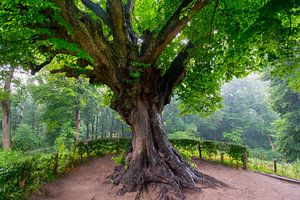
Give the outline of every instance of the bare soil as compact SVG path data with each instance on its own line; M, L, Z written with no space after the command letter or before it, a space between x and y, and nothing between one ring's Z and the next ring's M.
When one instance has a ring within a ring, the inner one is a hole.
M217 200L221 199L230 200L300 200L300 185L290 183L244 170L232 168L201 160L195 160L199 170L202 172L218 179L229 185L228 187L214 188L205 188L203 184L199 183L198 186L203 191L184 191L188 200ZM135 199L135 193L128 193L123 196L117 196L116 194L119 188L118 186L114 186L107 178L113 171L114 161L111 160L111 156L106 156L100 159L90 160L74 169L68 174L61 177L61 178L54 182L46 184L40 191L36 191L30 196L29 200L131 200ZM155 199L155 188L148 188L148 192L143 193L141 199L146 200Z

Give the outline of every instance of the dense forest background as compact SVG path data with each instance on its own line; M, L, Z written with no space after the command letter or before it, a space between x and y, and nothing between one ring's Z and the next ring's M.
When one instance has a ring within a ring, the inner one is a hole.
M263 159L281 158L295 160L300 157L300 108L299 94L290 89L288 85L282 80L271 78L265 73L255 73L241 79L236 79L223 85L221 92L223 99L221 109L208 116L203 116L181 113L179 101L174 95L172 102L163 111L165 127L169 138L188 138L223 141L246 145L251 148L251 156ZM100 85L91 85L86 79L67 78L61 74L50 75L46 69L35 76L31 76L21 71L15 71L13 81L13 91L11 97L11 112L12 146L13 150L28 151L51 148L63 143L66 147L73 142L75 137L83 139L94 139L102 137L131 137L131 130L121 119L119 115L108 107L110 96L107 88ZM79 119L80 128L75 129Z

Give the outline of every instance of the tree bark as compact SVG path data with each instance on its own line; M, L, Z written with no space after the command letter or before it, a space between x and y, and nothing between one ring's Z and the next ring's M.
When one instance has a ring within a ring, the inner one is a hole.
M11 84L13 77L14 72L14 68L12 67L11 67L4 84L4 92L5 90L8 94L8 96L4 98L1 102L2 112L2 124L3 134L2 138L3 142L3 146L4 150L10 150L11 148L11 139L10 135L11 127L10 105L10 96L9 96L11 92Z
M178 152L172 146L168 141L166 133L163 125L162 116L162 109L148 99L138 99L130 117L130 124L133 132L132 149L126 156L126 163L129 167L126 171L116 167L115 173L110 177L118 184L122 184L122 188L119 192L121 195L127 192L138 192L137 198L139 198L140 192L145 188L149 186L158 186L159 190L157 199L185 199L185 195L182 191L183 188L187 188L192 189L196 187L196 182L205 179L205 183L211 186L217 186L222 184L222 183L213 178L203 174L192 168Z

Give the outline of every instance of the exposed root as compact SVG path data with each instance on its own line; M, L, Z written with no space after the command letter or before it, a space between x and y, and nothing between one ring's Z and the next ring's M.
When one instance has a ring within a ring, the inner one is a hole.
M222 187L226 187L226 184L212 177L202 173L191 167L177 152L172 154L168 154L168 156L161 155L157 156L155 165L146 165L144 161L136 162L130 162L131 165L127 171L121 166L116 167L114 173L109 177L114 184L121 184L122 188L119 190L118 195L122 195L128 192L137 192L136 200L140 199L141 193L148 190L152 186L150 189L158 190L156 199L161 200L185 200L186 198L183 192L184 188L201 191L201 189L196 187L196 183L200 183L211 188Z
M184 194L181 190L173 190L175 189L171 186L166 184L159 184L159 191L157 196L156 199L162 200L162 199L166 200L164 199L171 199L173 200L177 199L175 200L179 199L182 200L186 199L186 198Z

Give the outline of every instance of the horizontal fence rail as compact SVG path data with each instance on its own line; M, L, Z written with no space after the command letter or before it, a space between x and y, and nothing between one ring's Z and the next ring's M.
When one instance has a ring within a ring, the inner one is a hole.
M229 143L212 141L208 140L200 141L202 140L182 139L171 139L170 142L173 146L179 150L181 149L188 150L192 152L198 151L199 158L204 158L204 156L209 159L219 156L222 163L224 160L224 156L228 156L230 159L235 160L237 164L241 164L243 168L247 169L248 157L249 153L249 149L245 146ZM84 154L89 157L92 154L98 155L102 155L115 151L114 153L118 153L122 150L125 151L131 147L131 138L106 138L108 139L87 140L78 142L77 147L79 149L79 153L82 158Z

